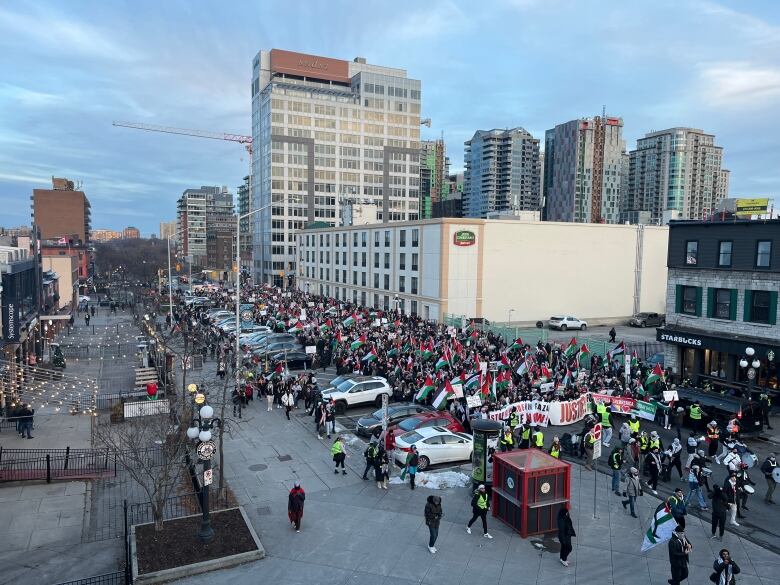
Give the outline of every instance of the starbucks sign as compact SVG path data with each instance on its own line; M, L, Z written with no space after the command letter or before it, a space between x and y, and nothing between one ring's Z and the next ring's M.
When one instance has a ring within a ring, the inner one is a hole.
M454 233L453 241L454 245L459 246L470 246L475 244L476 240L476 236L473 231L465 230L459 230Z

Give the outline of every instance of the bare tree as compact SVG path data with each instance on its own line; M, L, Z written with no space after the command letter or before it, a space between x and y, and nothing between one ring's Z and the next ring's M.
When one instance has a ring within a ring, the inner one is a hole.
M174 493L185 470L184 458L187 450L186 428L171 424L168 414L151 414L126 419L120 424L100 424L96 426L95 433L96 444L107 448L116 455L118 465L144 490L152 510L156 531L162 530L165 503ZM150 406L157 403L147 402Z

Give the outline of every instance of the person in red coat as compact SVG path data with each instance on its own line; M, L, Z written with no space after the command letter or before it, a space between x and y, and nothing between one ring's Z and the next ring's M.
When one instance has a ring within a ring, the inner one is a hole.
M293 489L289 492L288 499L288 517L292 525L296 530L296 532L300 532L301 522L303 516L305 496L305 492L299 482L295 482Z

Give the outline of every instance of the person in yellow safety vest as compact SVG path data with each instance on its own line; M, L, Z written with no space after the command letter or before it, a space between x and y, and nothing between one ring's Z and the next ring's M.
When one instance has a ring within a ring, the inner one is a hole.
M628 422L629 428L632 434L638 434L640 429L640 423L636 416L637 415L632 414L630 419Z
M712 420L707 426L708 457L714 457L717 453L721 432L716 420Z
M762 422L767 429L772 430L772 426L770 424L769 415L771 408L772 403L771 398L766 392L761 392L759 396L759 401L761 408L761 412L763 420Z
M513 436L511 428L507 427L504 431L504 433L500 441L500 448L501 452L512 451L514 446Z
M698 401L689 407L689 416L691 423L692 428L697 431L701 430L702 417L704 413Z
M594 437L592 429L587 432L587 433L584 437L583 442L585 461L584 467L586 470L593 471L592 465L593 451L594 445L596 441Z
M530 446L530 438L531 430L530 425L524 424L520 427L521 431L521 439L519 447L522 449L528 449Z
M533 441L534 439L534 445L536 448L543 449L544 447L544 438L543 434L538 426L534 428Z
M661 439L656 431L652 431L650 435L649 446L650 450L657 448L660 452L663 447Z
M342 473L343 475L347 475L344 463L346 457L346 453L344 447L344 441L343 437L338 437L333 443L330 451L335 465L334 473L337 474L341 465Z
M468 534L471 534L471 527L477 519L481 519L483 530L483 536L488 539L494 538L488 533L487 526L487 513L490 507L489 498L484 485L479 485L478 489L475 491L471 501L472 511L473 515L469 522L468 522L466 530Z
M556 458L560 458L561 444L558 436L554 436L552 444L548 451L551 456Z
M595 403L596 407L596 416L600 418L603 412L606 412L607 408L603 402L597 402Z
M602 404L603 408L600 414L602 427L602 435L603 433L602 441L604 446L609 447L613 431L611 417L611 401L605 404Z
M516 410L516 407L513 407L510 413L508 421L509 426L511 431L514 432L515 428L520 425L520 419L519 415Z

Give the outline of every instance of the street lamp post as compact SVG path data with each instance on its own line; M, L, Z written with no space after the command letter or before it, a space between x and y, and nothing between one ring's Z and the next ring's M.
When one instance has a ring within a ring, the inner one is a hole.
M209 486L211 482L211 459L217 449L212 439L212 429L216 427L222 428L222 420L214 417L214 409L209 405L205 404L205 394L197 393L194 399L196 406L200 406L197 415L193 417L190 426L187 430L187 436L190 440L197 441L197 452L199 460L203 463L204 479L201 489L201 498L202 518L198 536L201 542L208 543L214 538L214 531L210 522L209 499Z
M751 347L747 347L745 350L745 356L740 360L739 364L743 369L747 369L746 373L748 380L748 385L749 399L752 399L752 392L757 372L761 364L759 359L755 357L755 349Z
M508 324L511 324L511 318L512 314L515 310L511 308L508 311Z

